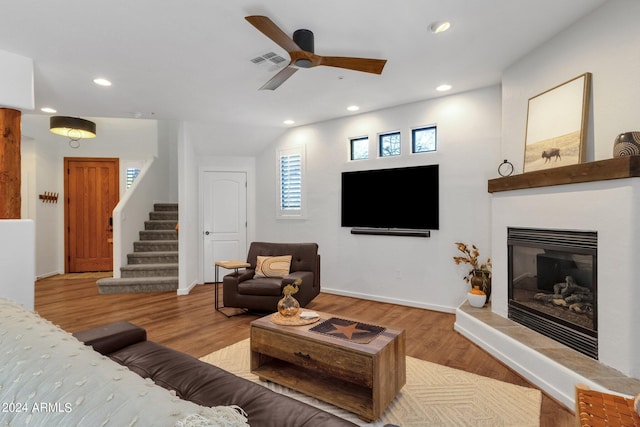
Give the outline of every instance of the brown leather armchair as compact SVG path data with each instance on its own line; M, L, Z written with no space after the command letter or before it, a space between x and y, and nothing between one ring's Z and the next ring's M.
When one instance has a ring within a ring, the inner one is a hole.
M243 308L256 311L273 312L277 311L277 302L281 299L284 286L292 283L298 278L302 280L299 290L294 296L303 308L320 293L320 257L317 243L283 243L251 242L246 261L251 265L247 269L226 275L223 279L223 302L225 307ZM291 255L290 273L283 277L262 277L254 278L257 260L257 256L282 256Z

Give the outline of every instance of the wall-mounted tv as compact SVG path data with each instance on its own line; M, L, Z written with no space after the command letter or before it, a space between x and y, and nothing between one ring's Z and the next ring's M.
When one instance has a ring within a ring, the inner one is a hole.
M383 229L439 230L439 165L427 165L423 166L342 172L341 225L345 227L357 227Z

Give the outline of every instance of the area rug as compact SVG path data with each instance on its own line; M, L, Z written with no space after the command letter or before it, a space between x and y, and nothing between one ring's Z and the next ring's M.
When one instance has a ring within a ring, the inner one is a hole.
M203 357L202 361L215 365L246 379L253 381L279 393L284 394L327 411L361 426L379 427L389 423L405 427L452 426L475 426L482 427L515 426L522 427L539 426L541 399L541 391L519 386L413 358L407 356L407 383L379 420L370 423L366 423L350 412L270 382L262 382L254 375L250 373L250 353L249 340L247 339Z

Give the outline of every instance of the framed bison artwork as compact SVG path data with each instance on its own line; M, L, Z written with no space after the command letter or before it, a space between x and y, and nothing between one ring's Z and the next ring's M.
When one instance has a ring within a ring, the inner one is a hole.
M524 166L524 172L532 171L580 163L584 161L586 144L586 136L591 78L591 73L585 73L529 99L528 106Z

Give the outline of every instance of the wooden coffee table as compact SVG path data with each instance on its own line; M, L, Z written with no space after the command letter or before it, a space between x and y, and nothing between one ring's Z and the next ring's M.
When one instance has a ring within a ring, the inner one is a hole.
M250 329L251 355L251 371L264 381L272 381L352 412L368 422L378 419L406 382L405 331L399 328L387 327L369 343L363 344L309 330L331 317L359 321L326 313L318 313L321 318L317 323L301 326L285 326L274 324L271 320L271 315L252 321Z

